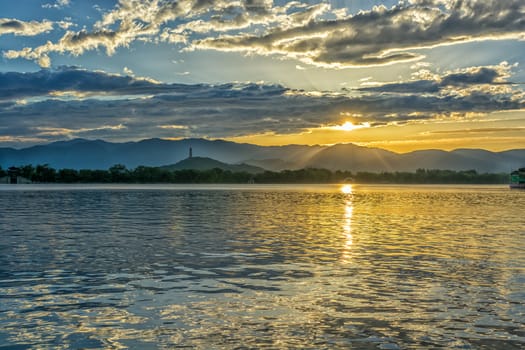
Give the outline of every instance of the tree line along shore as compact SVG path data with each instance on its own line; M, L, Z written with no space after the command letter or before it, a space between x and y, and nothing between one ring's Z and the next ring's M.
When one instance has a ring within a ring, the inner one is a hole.
M509 175L504 173L479 173L475 170L463 170L459 171L431 169L419 169L414 172L371 172L331 171L326 169L308 168L296 170L266 171L254 174L246 172L234 172L217 168L206 170L195 170L191 169L173 170L157 167L139 166L133 169L128 169L123 165L117 164L106 170L77 169L55 169L47 165L25 165L17 168L20 176L34 183L258 183L262 184L295 183L335 183L350 182L354 183L419 184L504 184L509 182ZM8 176L8 172L0 167L0 178Z

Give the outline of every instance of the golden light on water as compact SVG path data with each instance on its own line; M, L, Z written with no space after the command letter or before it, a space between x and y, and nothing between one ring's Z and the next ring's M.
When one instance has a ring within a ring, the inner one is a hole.
M352 185L346 184L341 187L341 192L347 195L345 203L345 209L343 225L343 230L344 242L343 253L341 258L343 262L347 262L351 260L353 240L352 230L352 226L353 210L354 209L353 202L352 194L353 190Z
M342 186L340 190L341 190L342 193L347 194L351 194L353 189L352 190L352 185L348 184L346 184Z

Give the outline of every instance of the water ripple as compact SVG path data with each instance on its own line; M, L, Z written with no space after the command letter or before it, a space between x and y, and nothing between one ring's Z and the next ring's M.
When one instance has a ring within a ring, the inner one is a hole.
M497 187L420 187L354 186L341 192L337 186L197 187L164 186L73 188L34 188L30 186L13 190L0 189L4 205L0 225L0 349L148 348L326 348L397 349L442 348L452 349L485 348L519 349L525 347L525 246L523 222L524 194Z

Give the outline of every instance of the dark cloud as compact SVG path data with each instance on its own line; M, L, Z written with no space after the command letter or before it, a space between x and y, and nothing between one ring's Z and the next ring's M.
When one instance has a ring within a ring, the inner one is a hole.
M4 34L11 34L23 36L32 36L43 33L43 32L47 32L53 29L53 22L46 20L41 21L43 22L33 21L27 22L16 19L0 18L0 36Z
M12 101L8 101L4 102L0 101L0 109L8 108L14 106L15 104L16 103Z
M244 0L243 3L246 10L250 12L254 12L260 14L268 14L270 11L271 7L271 3L265 0Z
M127 76L113 75L102 72L89 71L72 67L61 67L57 69L44 69L37 72L22 73L18 72L0 72L0 99L23 98L45 95L52 93L73 91L78 92L97 92L109 95L142 94L146 94L168 92L176 92L180 90L191 90L196 88L187 85L169 84L162 84L143 79Z
M111 47L110 43L114 42L118 37L118 33L114 31L106 30L102 30L91 32L87 32L86 29L78 32L74 32L68 31L60 42L64 48L72 47L71 51L74 51L73 47L79 46L83 47L84 46L94 45L96 48L100 45L104 45L107 47Z
M413 93L417 92L424 93L435 93L439 92L440 88L439 84L435 81L429 80L419 80L417 81L413 81L398 83L392 83L369 87L359 88L360 91L367 92L377 92L400 93Z
M20 21L16 20L8 20L0 24L0 28L5 29L5 28L17 30L23 29L24 25Z
M403 88L385 85L382 89L404 93L385 94L383 90L368 90L359 96L328 93L311 94L277 85L246 83L236 83L213 85L158 84L145 80L99 72L92 72L71 67L66 67L56 70L43 70L33 73L0 73L0 94L11 96L0 104L0 139L13 138L37 139L47 141L62 139L66 137L99 137L111 140L125 140L157 137L206 136L220 138L267 132L282 134L298 132L322 126L339 124L351 112L356 123L368 122L373 126L383 125L394 122L399 124L470 112L486 112L521 109L525 108L523 97L519 94L503 94L481 89L455 94L429 93L423 94L415 88L429 90L427 80L418 85L416 81ZM473 87L475 82L498 81L502 78L477 67L461 80L462 72L446 74L442 78L460 85L466 81ZM98 92L87 99L75 97L74 92ZM70 92L74 94L60 98L60 92ZM51 96L45 95L54 92Z
M495 69L487 68L483 67L478 70L474 72L469 72L450 74L444 77L441 81L440 85L444 86L451 85L459 85L482 84L491 84L495 83L496 79L501 77L501 72Z
M510 74L510 66L505 63L498 66L490 67L478 67L468 68L459 72L449 72L441 76L434 76L433 80L427 79L415 80L397 83L389 83L375 86L359 88L358 90L364 92L373 92L378 93L382 92L391 93L438 93L448 88L452 87L467 88L479 85L508 85L513 84L506 80Z

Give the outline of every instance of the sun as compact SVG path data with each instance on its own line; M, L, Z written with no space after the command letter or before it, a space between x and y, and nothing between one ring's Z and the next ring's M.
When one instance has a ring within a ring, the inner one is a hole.
M358 126L355 125L351 122L348 121L346 122L340 126L340 130L346 131L350 131L355 130Z
M345 131L352 131L358 129L366 128L370 127L370 124L367 122L361 124L357 124L357 125L349 121L347 121L342 124L343 125L338 125L331 127L330 128L334 130Z

